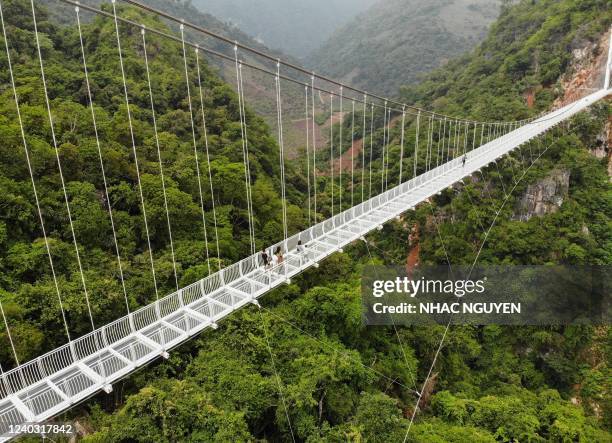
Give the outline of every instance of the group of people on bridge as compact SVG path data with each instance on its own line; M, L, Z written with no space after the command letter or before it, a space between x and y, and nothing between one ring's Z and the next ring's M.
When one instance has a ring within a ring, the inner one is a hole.
M273 253L268 251L264 246L260 253L261 264L264 268L268 269L272 269L284 262L285 258L283 254L283 250L281 246L278 246ZM305 252L306 245L303 244L302 240L298 240L296 248L297 253L300 257L300 263L302 260L302 256Z

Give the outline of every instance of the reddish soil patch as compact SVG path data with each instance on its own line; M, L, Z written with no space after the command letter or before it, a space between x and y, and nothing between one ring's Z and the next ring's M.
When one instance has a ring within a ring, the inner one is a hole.
M414 270L419 264L419 255L420 251L419 236L419 229L418 224L415 224L412 229L409 235L409 244L411 247L408 255L406 261L406 271L409 278L411 278Z

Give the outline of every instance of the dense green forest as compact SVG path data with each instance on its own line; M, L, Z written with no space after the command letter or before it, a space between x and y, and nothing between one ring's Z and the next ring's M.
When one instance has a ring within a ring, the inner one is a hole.
M331 76L368 91L395 96L402 85L415 84L427 73L471 49L485 37L488 26L498 17L501 2L497 0L381 0L340 28L317 49L308 56L307 61L317 71Z
M263 308L247 307L224 320L217 331L207 332L173 352L169 361L160 361L117 384L112 395L101 395L66 414L89 430L85 441L291 441L353 441L386 442L403 440L416 399L410 390L424 381L444 327L413 328L366 327L361 320L360 273L365 263L403 263L408 252L408 235L414 225L420 226L420 263L446 263L445 249L453 264L471 263L483 237L482 226L489 226L517 173L529 164L517 152L457 189L446 192L368 237L368 245L357 243L262 298ZM566 441L603 442L610 440L610 331L603 327L456 327L451 328L407 441L422 442ZM96 321L99 325L124 313L107 210L109 203L114 211L132 308L154 298L117 55L112 20L96 19L83 26L111 202L105 201L75 26L55 26L40 9L38 16L59 148ZM548 108L561 92L556 81L569 65L572 44L598 40L612 21L606 1L525 1L505 8L484 43L472 53L433 73L422 85L401 91L409 101L433 106L436 111L489 120L523 119ZM523 264L570 263L612 263L612 191L604 162L589 153L610 114L610 103L603 103L532 145L535 150L555 142L518 185L497 220L480 257L480 262ZM0 223L0 297L7 312L20 358L25 361L65 341L44 244L42 240L4 56L0 54L0 180L2 184ZM27 136L54 262L73 334L87 333L89 326L44 103L28 4L20 0L3 0ZM148 45L168 195L181 285L207 275L189 117L181 55L176 44L149 36ZM229 264L249 252L237 95L202 61L207 124L222 260ZM128 86L160 292L167 293L174 287L161 184L139 34L122 27ZM281 237L278 149L270 127L247 108L258 248ZM561 167L571 171L570 193L557 212L523 221L514 220L517 201L528 186ZM288 168L291 232L306 226L303 166L298 160ZM321 217L328 214L331 181L323 173L319 179ZM374 133L373 166L380 169L382 128ZM5 368L14 364L2 329L0 359ZM121 13L153 27L163 25L126 7ZM390 157L399 160L399 127L392 127ZM528 108L522 96L527 88L536 92L536 107ZM411 116L406 144L414 145L415 127ZM211 195L205 194L207 222L212 221ZM399 162L393 161L390 175L396 180ZM197 126L197 140L204 145L202 127ZM383 115L377 110L376 127L381 128ZM357 124L356 138L367 132ZM414 159L406 155L406 171ZM209 234L209 251L216 247ZM355 193L368 183L357 183Z
M49 21L42 9L38 18L59 154L68 191L69 201L97 324L105 324L124 310L107 204L112 208L131 308L155 298L142 217L117 51L113 20L97 19L83 29L110 202L106 201L85 85L78 35L75 26L58 28ZM15 319L14 333L21 358L26 360L65 341L54 288L26 163L7 69L2 69L1 130L2 230L2 297L10 316ZM210 186L203 186L209 244L206 249L199 205L199 196L180 46L163 41L150 34L148 48L162 156L180 284L185 285L208 274L204 251L216 256ZM13 55L20 102L35 180L61 292L72 333L80 335L88 329L80 279L47 115L27 1L3 1ZM248 250L248 229L237 95L201 62L209 144L221 259L227 264L245 256ZM160 175L139 30L121 29L126 37L123 49L145 203L160 294L172 291L174 280ZM257 221L258 243L269 244L277 240L282 232L278 193L278 149L265 124L251 112L247 115L252 172L254 183L253 199ZM297 205L289 205L291 229L304 228L304 219ZM201 112L194 112L198 147L205 144ZM289 168L287 175L289 196L299 195L292 185L305 186ZM125 15L148 25L161 25L130 10ZM0 347L0 358L6 367L10 366L9 347ZM194 62L190 56L191 91L197 91ZM200 171L207 172L205 157L200 154ZM193 94L194 110L200 109L198 96ZM212 271L219 266L213 260Z

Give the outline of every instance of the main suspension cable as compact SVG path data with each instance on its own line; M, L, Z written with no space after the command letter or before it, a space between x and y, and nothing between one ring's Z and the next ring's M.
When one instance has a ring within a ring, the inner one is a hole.
M279 63L301 74L310 75L310 71L303 67L280 59L255 48L251 47L189 22L153 7L144 4L135 0L121 0L135 6L142 10L150 12L158 16L163 17L178 24L182 24L197 32L205 34L215 39L252 53L263 58L270 62ZM369 95L381 101L387 101L397 106L401 109L405 107L416 112L421 111L430 114L434 114L434 112L400 102L373 94ZM344 87L358 94L363 94L365 91L349 86L331 78L323 76L317 76L322 80L339 87ZM458 119L466 121L475 121L466 119ZM70 0L62 0L60 1L70 2ZM455 118L450 116L445 116L449 118ZM528 120L522 120L523 122Z

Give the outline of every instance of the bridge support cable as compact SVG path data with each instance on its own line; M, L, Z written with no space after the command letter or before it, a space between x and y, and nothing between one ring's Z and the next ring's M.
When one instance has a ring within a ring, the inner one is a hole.
M405 118L406 114L405 107L402 111L401 127L400 140L400 148L399 171L399 176L398 185L401 185L402 181L403 164L404 156L404 149L405 127Z
M309 94L308 92L309 88L306 84L304 87L305 93L305 117L306 139L306 167L307 189L308 220L308 226L312 226L311 205L311 189L310 182L311 184L310 171L310 156L309 123L309 113L308 98Z
M91 90L84 43L80 18L80 7L75 7L77 25L81 52L83 63L83 67L90 110L91 112L92 122L96 143L105 196L113 238L113 242L115 249L119 274L127 313L129 316L130 310L122 264L120 251L112 209L111 201L108 189L108 185L99 136L98 127L94 107L93 98Z
M202 128L204 137L205 155L206 159L209 185L209 189L211 194L211 201L215 238L217 258L217 268L221 269L222 265L220 254L216 209L214 188L213 186L209 147L208 136L204 103L204 99L201 76L199 56L199 48L195 47L195 51L197 75L197 79L202 117Z
M87 286L85 280L81 258L74 228L73 219L71 211L63 173L53 119L45 74L37 22L34 0L30 0L31 5L36 47L41 74L47 114L50 126L51 135L57 162L62 189L67 211L68 218L77 260L81 282L83 289L90 322L93 331L95 327Z
M17 119L19 124L21 140L23 147L33 192L38 217L45 244L45 247L49 262L55 290L58 299L58 303L68 343L72 341L68 325L61 293L59 287L52 255L42 212L30 157L28 142L27 142L20 106L19 97L16 86L6 29L1 0L0 1L0 21L2 28L10 80L16 111Z
M182 48L182 55L185 78L186 90L190 120L191 134L194 155L196 174L200 207L201 211L204 237L204 242L206 258L208 273L211 274L210 260L208 242L208 236L206 222L203 191L202 183L197 145L193 107L191 95L190 79L189 77L186 48L184 34L184 25L181 24L180 29Z
M438 122L438 140L436 144L436 168L439 166L440 162L440 144L442 144L444 139L444 133L442 124L442 120L441 118ZM446 129L446 118L444 118L444 129Z
M469 130L469 123L465 121L464 136L463 151L462 153L460 148L459 153L459 154L466 155L467 153L468 146ZM456 154L454 158L458 157L457 156Z
M317 214L317 188L318 188L316 172L316 143L315 108L315 77L314 72L311 77L311 94L312 116L312 142L313 164L313 221L316 225L318 219Z
M343 124L344 120L343 95L343 88L341 85L340 90L340 106L339 139L338 155L339 161L339 199L338 212L342 212L342 199L343 195L342 180L342 171L343 139Z
M444 162L447 162L454 158L459 151L461 146L462 136L462 132L463 130L461 121L456 121L454 131L455 133L454 138L454 142L449 148L447 152L447 156Z
M159 300L159 295L155 269L154 264L154 259L151 244L148 223L141 179L132 119L125 71L122 52L120 35L116 7L116 0L111 0L114 19L117 47L123 86L124 98L126 106L130 136L137 177L137 182L143 218L147 243L156 300ZM130 321L132 329L134 329L133 321L130 316Z
M249 215L250 219L251 243L253 251L256 251L255 234L255 229L252 193L252 176L250 168L250 160L247 125L246 114L243 75L243 63L240 61L238 65L239 69L239 76L240 90L242 114L244 124L245 144L245 150L246 170L248 181L248 200L250 207L250 211ZM283 176L284 174L284 167L283 169Z
M420 110L417 114L416 121L415 138L414 161L413 170L413 174L412 178L416 178L417 176L417 168L419 149L420 126L420 119L421 115ZM400 176L400 180L401 182L401 178Z
M333 146L334 148L333 137L333 99L334 95L330 93L330 161L329 159L330 167L330 182L331 204L331 217L335 216L334 205L334 164L333 166L334 158L334 153Z
M371 108L370 129L370 141L369 164L369 195L368 199L372 197L372 172L373 152L373 148L374 116L374 106L375 105L371 104Z
M447 143L446 152L445 154L443 148L443 152L441 164L447 162L450 157L452 150L457 146L458 140L458 129L461 123L455 120L450 120L449 125L448 138L444 138L443 143Z
M381 147L381 193L384 192L385 172L385 148L386 144L387 122L387 104L386 100L384 104L383 115L383 127L382 125L383 133Z
M94 324L89 295L85 281L85 276L83 272L83 266L81 260L81 256L76 238L70 205L65 181L57 143L57 139L55 135L55 126L53 120L53 116L51 112L51 102L49 98L49 94L47 88L47 80L45 76L45 71L40 43L40 39L38 33L38 26L36 18L36 11L34 5L34 0L29 0L32 7L32 21L34 25L34 39L36 43L36 49L38 56L38 60L40 68L40 72L47 111L47 116L49 120L49 125L58 169L66 206L66 211L68 215L68 220L78 266L82 285L92 330L96 328Z
M354 205L354 181L355 151L354 146L355 124L355 101L353 98L352 102L351 121L351 147L350 145L351 160L351 207L355 206Z
M239 115L241 131L241 138L243 158L245 177L245 192L247 207L247 214L251 255L255 254L254 230L252 212L251 185L251 179L249 158L248 149L248 140L246 118L244 111L243 102L244 98L242 89L243 85L241 71L242 62L238 59L238 48L235 44L234 49L234 57L236 73L237 92L238 96Z
M363 98L363 119L362 134L361 138L362 142L361 182L361 202L365 201L365 187L366 155L366 127L367 105L367 93L364 93Z
M169 211L164 172L163 171L163 162L161 154L160 144L157 123L154 100L151 81L147 49L146 36L146 30L144 26L141 30L143 49L143 53L145 64L146 76L152 116L152 120L160 174L166 219L168 232L175 285L178 292L179 286L178 279L173 238Z
M388 124L387 133L387 147L386 152L387 150L385 169L385 192L388 188L389 171L390 163L390 153L391 131L391 110L389 107L388 112L388 116L387 120Z
M280 63L277 63L276 90L277 115L278 119L278 130L279 152L279 159L281 178L281 192L282 214L283 231L284 235L283 240L286 248L286 242L288 237L287 216L287 203L286 190L285 167L284 144L283 124L282 103L281 89L280 68ZM284 254L287 251L283 251Z
M427 139L426 152L424 168L424 173L427 173L429 170L430 154L432 142L432 131L433 117L429 115L428 120Z

